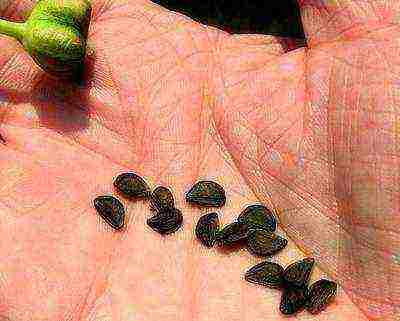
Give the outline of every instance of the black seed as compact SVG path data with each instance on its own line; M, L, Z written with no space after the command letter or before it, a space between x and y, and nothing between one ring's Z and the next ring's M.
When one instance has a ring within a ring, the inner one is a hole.
M168 210L159 212L155 215L147 220L147 224L154 230L161 234L170 234L176 231L182 226L183 218L181 211L175 208Z
M174 199L172 194L170 190L167 188L163 186L159 186L152 192L151 197L151 205L158 211L166 210L175 208L174 207Z
M187 192L186 197L186 201L200 206L209 207L220 207L224 205L226 201L225 191L220 185L212 181L199 181Z
M248 249L252 254L260 256L270 256L278 252L283 249L287 245L288 241L285 239L273 233L271 233L265 230L259 229L252 229L248 237L247 241L247 245Z
M258 205L253 205L246 207L244 211L240 214L238 218L238 222L242 222L246 224L251 228L258 228L265 229L273 233L276 229L276 220L272 212L266 207L262 205Z
M221 230L217 233L216 239L220 246L221 245L230 245L239 241L246 239L248 236L249 230L247 226L247 225L241 223L235 222L226 226Z
M307 292L306 288L291 288L289 287L284 290L281 297L280 306L279 308L282 314L288 315L293 314L301 310L305 305Z
M124 223L125 211L122 203L115 197L106 195L107 196L99 196L94 199L94 206L97 211L102 218L112 227L117 230L123 227Z
M314 263L314 258L305 258L305 259L295 262L291 264L285 269L283 277L285 283L289 284L290 286L303 287L307 285L309 281L311 273Z
M211 213L201 216L196 226L195 231L196 236L201 242L201 243L207 247L212 247L216 240L216 236L220 226L219 222L218 213Z
M127 173L123 173L117 176L117 177L114 181L114 187L124 196L128 198L148 197L150 193L150 190L146 182L141 177L134 173L129 172Z
M284 270L282 266L276 263L272 262L264 261L254 266L248 270L245 274L245 280L249 282L274 288L280 287L282 284L282 275Z
M335 282L325 279L320 279L311 285L308 292L308 296L306 304L306 307L309 312L313 314L316 314L325 309L328 304L333 300L336 294L337 289L337 285Z

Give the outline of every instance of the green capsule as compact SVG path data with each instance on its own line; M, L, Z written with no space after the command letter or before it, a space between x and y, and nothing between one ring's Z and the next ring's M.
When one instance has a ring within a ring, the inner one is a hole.
M0 20L0 33L13 37L21 43L36 63L45 71L49 74L59 79L80 80L83 72L83 63L86 52L86 43L91 16L92 9L90 1L84 0L41 0L35 4L27 21L20 23L3 20Z

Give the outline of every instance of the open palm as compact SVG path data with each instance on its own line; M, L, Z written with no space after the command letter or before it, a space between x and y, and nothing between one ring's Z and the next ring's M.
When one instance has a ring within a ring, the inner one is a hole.
M259 261L244 250L229 252L204 248L195 240L193 230L198 218L206 212L186 205L183 194L198 179L211 179L221 183L227 192L227 204L219 211L222 224L230 223L246 205L261 201L277 211L282 234L289 238L289 246L272 259L285 265L306 255L315 257L317 264L311 280L326 276L337 281L341 286L335 303L317 317L303 312L292 320L398 320L400 313L398 184L398 116L396 111L400 83L397 79L399 27L394 22L399 13L389 1L363 6L350 1L336 1L334 6L323 5L323 1L300 1L308 47L287 51L287 39L258 35L229 35L219 30L198 24L184 16L170 12L148 1L95 0L89 35L91 54L87 57L84 86L76 87L50 79L35 65L16 41L0 35L0 83L1 131L7 142L1 149L0 255L0 320L134 321L139 320L284 320L277 309L281 292L252 285L243 280L243 272ZM133 171L144 177L152 187L163 185L170 187L184 216L184 226L173 235L162 237L144 224L150 212L147 202L124 202L127 214L124 231L114 232L96 214L92 202L97 195L114 193L112 179L122 171ZM11 20L25 20L34 2L5 0L0 3L0 15Z

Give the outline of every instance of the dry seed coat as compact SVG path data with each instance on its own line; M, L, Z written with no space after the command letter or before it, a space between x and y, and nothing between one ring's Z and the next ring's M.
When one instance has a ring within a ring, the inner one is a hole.
M311 285L308 292L308 296L306 304L306 307L309 312L313 314L316 314L325 309L329 303L333 300L336 294L337 289L337 285L335 282L325 279L320 279Z
M248 236L249 230L247 226L247 225L237 222L233 222L225 227L217 233L217 242L221 245L230 245L239 241L246 239Z
M219 225L220 227L218 215L217 213L211 213L201 216L196 226L195 231L196 236L200 241L204 245L209 248L213 246L216 240L216 236L219 230Z
M226 197L224 189L220 185L215 182L211 181L199 181L187 192L186 197L187 202L195 204L199 206L210 207L220 207L224 205L226 201Z
M167 188L163 186L159 186L152 192L151 197L151 203L154 208L159 211L164 210L173 209L174 207L174 198L171 191Z
M140 176L136 174L131 172L126 172L128 173L123 173L117 176L117 177L114 181L114 187L124 196L128 198L132 198L147 197L149 196L150 190L146 182Z
M175 208L173 209L159 212L155 215L147 220L147 224L154 230L161 234L170 234L175 232L182 226L183 218L181 211Z
M283 276L284 282L291 286L302 287L306 286L308 284L314 263L314 258L305 258L305 259L297 261L289 265L285 270Z
M272 212L266 207L262 205L257 204L255 205L251 205L245 208L239 216L237 221L247 224L249 228L256 228L265 229L273 233L276 229L276 224L277 226L276 220Z
M245 280L251 283L257 284L274 288L280 287L282 284L282 276L284 270L282 266L276 263L272 262L264 261L254 266L248 270L245 274Z
M307 290L306 288L300 288L292 287L294 288L288 287L290 288L285 288L282 294L279 308L282 314L288 315L293 314L299 311L304 308L306 300Z
M103 196L99 196L94 199L94 206L97 211L102 218L112 227L117 230L123 227L124 223L125 211L122 203L116 198L112 196L107 195Z
M288 241L285 239L273 233L271 233L265 230L259 229L255 229L250 232L248 236L247 243L247 247L250 252L255 255L262 256L270 256L282 250L287 245Z

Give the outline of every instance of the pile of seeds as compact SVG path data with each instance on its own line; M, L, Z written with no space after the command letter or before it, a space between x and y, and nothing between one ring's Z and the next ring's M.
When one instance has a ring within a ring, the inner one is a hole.
M130 200L145 199L150 200L151 210L156 213L147 220L147 224L154 230L161 234L170 234L175 232L182 226L183 220L183 216L180 210L175 208L173 195L168 188L161 186L157 187L151 194L148 184L141 177L134 173L129 172L118 175L113 184L118 193L123 197ZM124 225L125 211L123 205L116 197L109 195L95 197L94 206L99 214L109 225L115 229L121 229Z
M280 265L276 263L265 261L254 266L245 273L245 280L252 283L283 290L279 309L282 314L288 315L296 313L305 308L312 314L319 313L332 301L336 294L337 286L335 282L325 279L321 279L308 287L309 280L314 263L314 258L306 258L291 264L285 269ZM215 211L201 216L196 225L195 234L199 241L205 246L209 248L213 247L216 242L220 246L228 246L245 243L250 253L260 257L272 256L286 247L288 241L275 233L277 222L272 212L262 204L255 204L246 207L239 215L236 221L229 224L221 229L218 215ZM172 192L167 187L157 186L152 193L146 182L137 174L129 172L118 175L114 182L114 186L118 193L129 200L146 199L150 201L150 208L154 215L147 220L147 225L162 235L174 233L182 226L183 216L180 210L176 208ZM212 181L203 180L196 183L186 194L186 202L201 207L223 207L226 202L226 196L223 187ZM95 197L94 207L103 219L113 228L119 230L124 226L125 211L122 203L116 197L109 195Z
M156 211L155 215L147 220L147 224L154 230L162 234L170 234L176 231L181 227L183 220L183 216L180 210L174 207L174 200L173 196L171 192L167 187L160 186L155 189L151 195L151 207L152 211Z
M248 250L253 254L259 256L270 256L282 250L287 244L287 240L275 234L276 226L276 220L270 210L264 206L256 204L247 207L238 217L237 221L229 224L220 230L219 220L217 213L210 213L205 215L200 218L196 226L196 236L205 246L212 247L216 241L221 246L228 246L242 242L246 242Z
M332 301L336 294L337 286L335 282L325 279L320 279L308 287L308 284L314 263L314 258L305 258L305 259L292 263L285 269L277 263L265 261L254 266L245 273L245 280L252 283L274 288L281 288L283 291L279 308L282 314L288 315L296 313L305 308L312 314L318 313L324 309Z
M289 315L294 314L305 308L312 314L320 313L332 301L336 294L337 285L333 281L322 279L316 282L308 288L308 284L314 263L314 258L306 258L290 265L285 269L279 264L266 261L259 263L246 272L245 277L246 281L270 287L283 289L282 297L279 308L282 314ZM285 248L288 242L282 237L274 233L277 226L277 222L272 212L265 205L255 204L246 207L240 214L235 222L229 224L221 229L218 214L214 212L201 216L197 223L195 230L196 237L205 247L212 248L216 242L219 246L228 246L245 242L249 251L256 256L271 256ZM214 182L202 181L195 184L186 195L186 200L199 206L210 206L219 207L225 205L226 197L223 188Z

